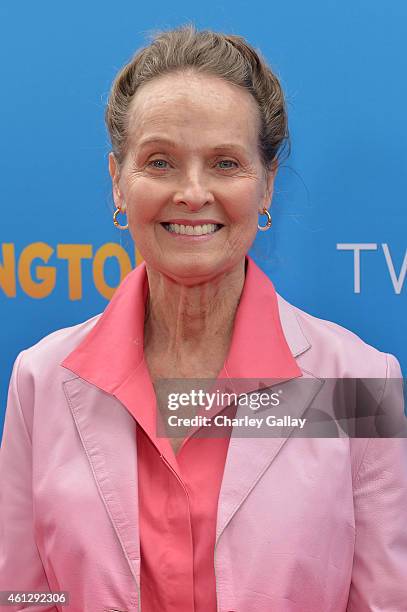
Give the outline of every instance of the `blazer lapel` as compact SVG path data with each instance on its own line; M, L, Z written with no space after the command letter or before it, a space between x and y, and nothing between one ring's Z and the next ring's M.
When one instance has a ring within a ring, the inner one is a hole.
M136 422L130 414L116 398L78 376L63 382L64 391L77 429L103 502L133 575L139 585L140 581L140 555L138 509L137 448L136 445Z
M262 475L270 466L294 430L297 426L269 428L269 432L264 425L260 433L254 429L254 437L236 437L233 431L230 441L219 500L216 535L216 542L225 528L250 492ZM283 395L286 402L290 407L289 414L293 419L300 419L324 385L324 381L313 377L304 385L302 380L284 382L275 386L273 390L281 389ZM268 408L253 414L248 408L239 406L236 414L236 418L242 417L247 414L252 417L265 417L269 415L278 416L278 408Z
M288 428L273 428L269 435L265 431L265 437L236 437L233 430L230 441L218 506L216 537L216 542L243 502L262 475L270 466L294 430L295 426ZM323 387L324 381L317 378L303 370L300 382L296 376L272 387L273 391L280 390L285 403L289 406L289 413L292 418L301 418ZM277 293L279 316L284 336L293 357L297 357L312 347L302 331L294 312L293 307L280 296ZM266 417L269 413L278 416L278 408L270 408L254 413L245 406L239 406L236 413L237 418L249 413L252 417L256 415ZM303 378L308 378L307 384L303 384Z

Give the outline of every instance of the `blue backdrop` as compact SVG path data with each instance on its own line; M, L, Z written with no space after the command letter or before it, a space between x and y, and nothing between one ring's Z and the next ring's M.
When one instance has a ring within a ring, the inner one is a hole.
M104 1L72 2L2 0L0 7L1 96L2 144L1 148L2 206L0 269L1 363L0 378L0 429L1 433L10 370L17 353L53 330L77 323L103 310L122 276L135 264L134 247L129 236L113 227L111 216L113 208L107 162L109 144L102 117L109 89L116 72L145 42L147 32L192 21L198 26L242 35L261 50L279 76L287 96L293 154L279 171L273 205L273 230L259 235L251 253L287 300L317 316L343 324L378 349L395 354L407 372L406 324L407 268L406 233L407 149L406 80L405 75L407 2L400 0L385 3L378 0L312 0L214 2L201 6L178 0L167 3L108 2Z

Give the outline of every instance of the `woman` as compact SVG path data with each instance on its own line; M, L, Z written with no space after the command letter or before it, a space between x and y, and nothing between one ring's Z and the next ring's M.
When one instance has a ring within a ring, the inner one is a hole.
M270 207L279 154L287 136L287 118L280 83L261 57L242 38L185 27L158 35L149 46L137 53L115 78L105 115L112 143L109 163L115 206L114 223L129 231L145 261L124 279L105 311L81 324L54 332L17 357L11 378L0 464L1 492L0 590L53 592L68 591L70 604L63 607L60 601L23 609L38 610L178 612L327 612L398 611L407 610L407 446L403 438L295 437L290 427L278 437L180 435L180 429L161 437L155 425L167 419L166 404L157 400L160 381L203 379L244 383L247 393L263 388L266 380L292 382L304 377L314 384L312 393L304 390L294 408L300 419L317 396L327 405L334 402L320 379L359 377L388 381L401 375L394 356L379 352L342 327L314 317L288 304L247 254L258 229L267 230L271 224ZM395 400L387 384L378 387L376 400ZM127 222L118 221L119 212L127 215ZM18 603L0 609L22 609Z

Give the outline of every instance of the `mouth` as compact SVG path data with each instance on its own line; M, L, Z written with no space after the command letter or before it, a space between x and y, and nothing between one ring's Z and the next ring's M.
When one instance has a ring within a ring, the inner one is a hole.
M215 233L225 226L221 224L213 223L208 223L200 225L192 225L173 223L162 222L161 225L170 233L184 235L196 236L200 236L209 235Z

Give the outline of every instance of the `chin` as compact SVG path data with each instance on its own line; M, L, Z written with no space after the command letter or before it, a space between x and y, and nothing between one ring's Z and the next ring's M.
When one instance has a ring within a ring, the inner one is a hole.
M197 256L190 256L186 255L182 257L170 258L164 262L162 266L159 266L159 270L163 273L177 281L186 284L191 285L197 282L204 282L220 274L228 268L223 258L217 258L214 254L207 257L203 255Z

